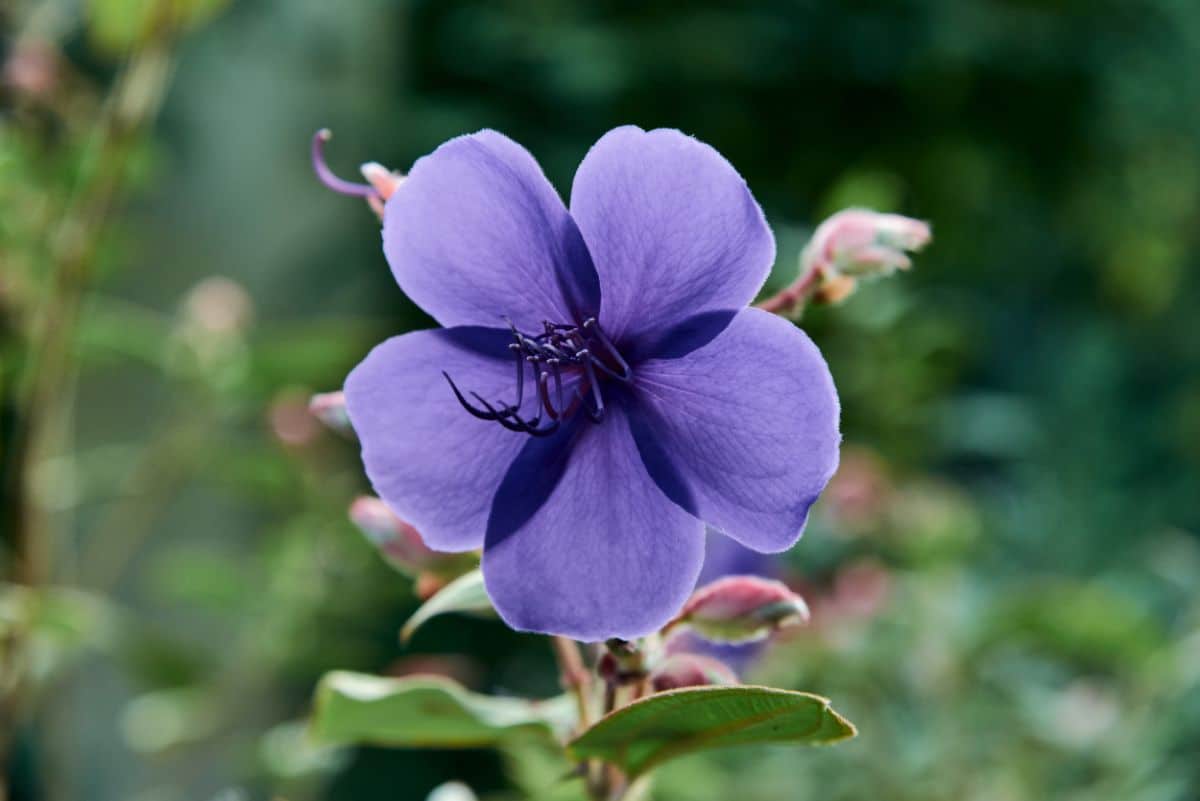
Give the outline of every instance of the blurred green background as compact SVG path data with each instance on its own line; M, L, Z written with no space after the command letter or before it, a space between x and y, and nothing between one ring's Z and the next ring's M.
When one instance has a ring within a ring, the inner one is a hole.
M1200 256L1200 5L1193 0L787 0L755 3L241 0L10 0L0 7L4 66L0 123L0 434L5 574L49 590L0 585L0 656L9 647L0 684L10 800L421 799L439 782L462 778L486 798L532 798L548 779L493 752L322 751L306 744L301 729L316 678L333 667L392 674L437 669L485 691L551 695L557 682L546 642L483 620L439 619L403 649L395 633L417 600L345 519L346 504L366 487L352 442L322 429L304 410L309 393L333 389L376 340L430 323L395 287L379 248L378 223L361 203L326 192L311 175L306 149L314 129L331 126L330 163L347 178L367 159L402 169L449 137L492 126L528 146L563 193L589 144L616 124L677 127L714 145L743 172L780 241L775 286L790 280L807 233L826 214L855 203L932 220L936 239L912 272L862 288L845 306L813 309L802 323L823 349L841 392L846 449L841 471L783 570L815 607L814 625L777 642L747 677L826 695L861 728L857 740L830 749L758 749L685 759L664 769L654 796L667 801L871 801L1179 800L1200 798Z

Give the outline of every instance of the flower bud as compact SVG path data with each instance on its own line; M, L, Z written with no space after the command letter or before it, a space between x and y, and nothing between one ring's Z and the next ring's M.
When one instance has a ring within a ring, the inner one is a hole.
M376 194L367 197L368 204L381 220L384 214L384 204L400 185L404 178L403 172L389 170L378 162L368 162L361 165L360 170L362 175L374 189Z
M748 642L764 638L777 629L808 621L809 611L803 599L781 582L756 576L727 576L711 583L694 593L670 627L677 625L688 625L700 636L715 642L734 643Z
M829 281L835 274L857 278L887 276L899 269L907 269L912 265L907 253L921 250L931 239L931 229L925 222L895 214L881 213L863 209L848 209L832 216L818 226L802 257L806 267L820 269Z
M313 395L308 403L308 411L325 425L334 430L345 433L354 433L346 409L344 392L338 391Z
M415 528L395 515L381 499L370 496L360 496L350 505L349 518L366 536L392 566L406 575L415 576L446 555L437 553L426 546Z
M659 692L686 687L713 685L730 685L738 683L738 678L731 668L713 657L690 653L677 653L668 657L651 673L650 680L654 691Z
M388 200L404 179L403 173L391 170L376 162L368 162L361 165L360 170L363 176L377 192L380 198L384 201Z

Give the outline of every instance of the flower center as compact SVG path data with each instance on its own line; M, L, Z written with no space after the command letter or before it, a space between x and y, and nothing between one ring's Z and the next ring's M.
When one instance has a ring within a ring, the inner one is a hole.
M476 403L469 402L447 373L443 372L457 399L467 412L480 419L495 421L507 429L536 436L553 434L564 420L580 409L596 424L602 421L605 410L600 382L606 378L626 383L632 381L632 370L602 330L595 318L588 318L581 326L544 322L541 334L525 334L510 323L514 341L508 347L515 357L516 371L516 401L491 403L475 392L470 392ZM522 414L527 372L532 376L536 397L532 414ZM570 393L564 391L564 372L578 373L578 383ZM543 426L543 414L548 421Z

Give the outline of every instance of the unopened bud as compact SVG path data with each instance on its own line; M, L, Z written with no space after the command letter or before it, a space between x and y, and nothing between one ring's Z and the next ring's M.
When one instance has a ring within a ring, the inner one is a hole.
M931 229L927 223L900 215L861 209L848 209L832 216L818 226L803 255L804 264L808 267L821 269L828 278L838 274L857 278L887 276L899 269L907 269L912 265L907 253L920 251L931 239Z
M676 620L668 628L680 625L690 626L700 636L715 642L732 643L748 642L764 638L780 628L805 622L809 619L809 610L803 599L781 582L756 576L726 576L698 590L685 605Z
M653 671L650 678L653 689L658 692L687 687L713 685L730 685L738 683L738 678L731 668L713 657L689 653L678 653L668 657Z
M352 433L353 431L346 408L344 392L339 391L312 395L308 405L308 411L325 425L334 430L345 433Z
M363 176L376 191L383 201L387 201L404 179L403 173L391 170L376 162L368 162L361 165L360 170Z
M403 172L389 170L378 162L369 162L361 165L360 170L363 176L374 189L376 194L367 197L368 205L382 221L384 214L384 204L400 185L404 178Z
M371 496L360 496L350 506L349 517L391 565L401 572L411 576L419 575L430 565L445 555L433 551L426 546L415 528L395 515L381 499Z

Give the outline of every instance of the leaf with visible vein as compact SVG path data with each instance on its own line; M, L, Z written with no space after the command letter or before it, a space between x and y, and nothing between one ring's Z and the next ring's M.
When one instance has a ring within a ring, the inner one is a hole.
M678 756L733 745L764 743L828 744L856 736L856 727L831 708L829 699L807 693L763 687L740 686L732 687L694 687L657 694L638 701L608 715L568 744L571 752L578 758L599 758L617 765L633 777Z

